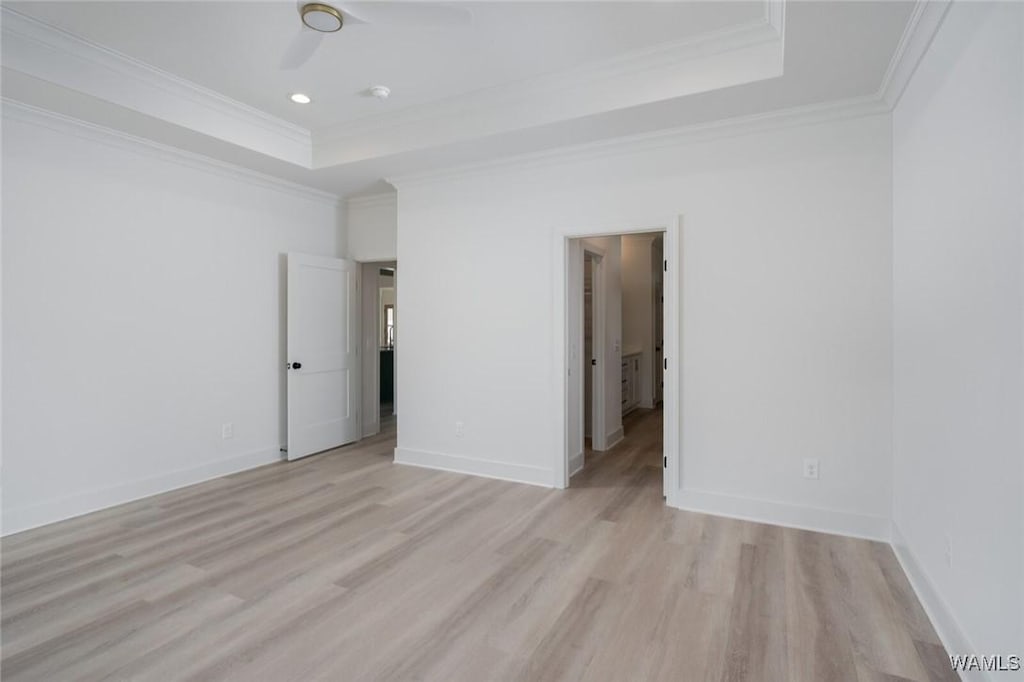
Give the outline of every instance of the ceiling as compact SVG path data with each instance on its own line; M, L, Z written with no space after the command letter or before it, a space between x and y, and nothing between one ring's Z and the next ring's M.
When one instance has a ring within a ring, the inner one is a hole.
M282 61L302 30L296 2L16 2L3 4L3 96L7 98L345 196L381 189L381 180L394 175L822 103L876 96L915 11L913 2L810 2L754 0L747 2L489 2L447 3L467 13L467 25L419 27L350 22L338 33L325 35L311 58L298 68L283 68ZM389 85L393 95L384 102L365 95L368 86ZM287 99L291 92L309 93L313 104L297 105Z
M314 129L422 104L560 70L652 45L692 36L759 19L764 11L761 2L691 3L514 3L476 2L459 4L470 13L471 23L463 27L418 27L351 23L337 33L326 35L311 59L298 70L281 69L282 59L302 26L296 2L49 2L9 3L13 9L211 89L303 127ZM393 96L385 103L360 95L373 84L389 85ZM295 106L287 97L298 90L314 97L314 106Z

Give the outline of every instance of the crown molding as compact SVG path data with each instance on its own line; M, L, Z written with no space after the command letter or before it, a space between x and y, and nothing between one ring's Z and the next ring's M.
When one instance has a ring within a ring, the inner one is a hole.
M720 138L859 117L891 113L896 105L945 18L953 0L917 0L877 91L870 95L688 126L504 158L499 160L463 165L446 169L391 177L385 180L397 187L408 187L473 175L542 167L564 162L595 159L665 147L686 145ZM784 15L785 3L768 3L766 12ZM779 17L778 21L784 28L784 21Z
M718 139L787 128L791 128L890 113L890 107L877 96L864 96L826 103L802 106L763 113L594 142L478 163L462 165L445 169L385 178L385 180L399 189L473 176L539 168L565 163L603 159L609 157L687 145Z
M0 110L3 120L17 121L161 160L226 178L243 182L260 188L273 190L298 198L340 208L345 201L337 195L232 164L78 119L4 97L0 101Z
M886 102L890 109L894 108L900 99L920 61L926 52L952 4L952 0L917 0L882 80L877 96Z
M785 35L785 16L786 0L766 0L764 6L764 21L776 30L780 38L784 39Z
M393 191L368 195L349 197L344 201L349 209L369 209L381 207L397 207L397 193Z
M511 84L483 89L398 111L362 118L312 131L318 146L336 144L366 135L394 128L428 123L495 109L504 109L517 102L543 101L555 95L602 83L615 84L618 78L638 78L646 74L673 68L697 59L773 43L784 44L785 24L785 0L763 0L763 15L755 20L675 41L667 42L630 51L613 57Z
M4 48L4 65L22 72L212 136L308 168L312 159L312 136L308 130L109 48L92 42L3 6L0 10Z
M261 141L274 140L291 150L289 161L310 169L314 139L318 146L331 140L168 73L3 7L2 11L5 66L31 74L39 69L59 72L64 80L85 73L84 81L107 81L108 92L93 95L109 101L109 81L127 80L136 89L135 98L145 100L150 95L164 107L186 109L217 122L221 130L244 127ZM536 167L581 159L598 158L779 128L889 112L895 106L948 11L951 0L917 0L877 91L867 96L698 124L394 177L390 183L403 186L480 173L495 173L504 169ZM753 45L785 44L785 0L765 0L760 19L682 41L660 44L609 60L506 87L493 88L343 126L349 143L358 135L436 120L440 117L457 118L489 106L502 106L524 95L538 96L571 83L592 82L667 65L679 59L692 59ZM4 106L15 113L63 130L90 131L93 136L148 150L175 160L329 203L339 203L338 196L189 152L6 99ZM344 205L358 209L395 201L388 193L348 199ZM199 131L278 158L286 158L229 136ZM88 93L88 87L77 81L69 87ZM293 153L297 148L304 161L297 162ZM176 123L196 130L194 124ZM36 77L57 82L43 74Z

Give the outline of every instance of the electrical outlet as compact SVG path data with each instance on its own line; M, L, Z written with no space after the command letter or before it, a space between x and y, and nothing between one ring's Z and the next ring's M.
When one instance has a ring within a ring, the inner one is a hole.
M464 423L461 421L456 421L455 424L455 433L456 437L460 438L464 438Z
M229 422L222 424L222 439L230 439L234 437L234 430L233 423Z
M944 537L944 550L945 560L948 567L952 568L953 564L953 543L951 535L947 533Z
M803 476L807 479L819 479L819 460L816 458L804 458L803 463Z

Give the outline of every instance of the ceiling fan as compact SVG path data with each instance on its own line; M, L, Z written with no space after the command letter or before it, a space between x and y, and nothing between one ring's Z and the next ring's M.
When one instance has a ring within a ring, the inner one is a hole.
M361 24L433 27L460 26L470 24L472 16L468 10L454 6L428 2L352 2L333 4L300 1L298 8L302 24L299 31L287 48L281 62L281 68L288 70L299 68L312 57L326 34L338 32L345 24Z

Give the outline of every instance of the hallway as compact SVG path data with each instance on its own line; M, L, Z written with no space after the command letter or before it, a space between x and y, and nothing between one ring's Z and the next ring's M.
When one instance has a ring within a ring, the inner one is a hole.
M654 410L639 408L623 417L624 438L618 445L604 452L596 452L589 447L590 438L586 439L585 467L570 479L570 488L603 487L618 487L626 485L632 490L638 486L644 487L644 495L647 487L657 488L657 495L661 496L662 469L661 462L663 449L662 428L663 419L661 409Z

